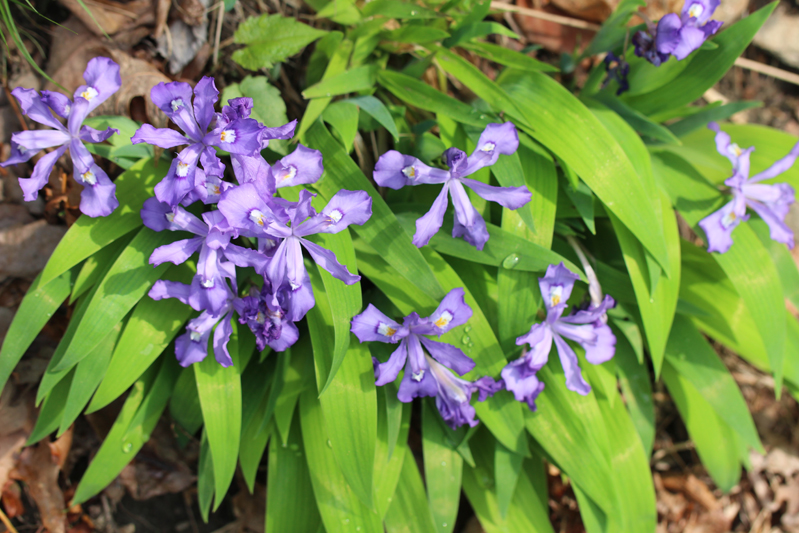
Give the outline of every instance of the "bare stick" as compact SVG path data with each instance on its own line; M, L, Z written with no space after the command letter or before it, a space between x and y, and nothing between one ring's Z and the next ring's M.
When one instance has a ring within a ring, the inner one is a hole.
M792 84L799 85L799 75L776 67L771 66L755 61L741 57L736 59L734 64L739 67L754 71Z
M600 25L577 19L538 10L521 7L496 1L491 1L491 8L497 10L514 12L523 15L553 22L566 26L593 31L599 31Z
M17 531L9 519L3 511L4 510L0 509L0 520L6 527L9 533L18 533Z
M215 67L217 64L220 45L221 34L224 15L224 2L220 2L214 43L213 60L213 66Z

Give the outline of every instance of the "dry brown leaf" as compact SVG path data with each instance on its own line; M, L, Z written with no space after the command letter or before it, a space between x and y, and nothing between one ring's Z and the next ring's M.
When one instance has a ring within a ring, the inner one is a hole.
M10 483L2 492L2 503L6 513L9 518L13 518L24 514L25 508L21 498L21 489L17 483Z
M8 383L0 394L0 492L4 488L17 461L17 455L24 445L35 424L36 412L34 404L35 396L32 391L28 391L18 398L14 397L19 393L13 383Z
M167 21L170 10L172 4L172 0L157 0L156 9L156 22L153 36L156 40L161 36L167 25Z
M72 436L72 427L54 443L43 441L35 446L26 448L20 456L18 464L11 476L25 483L31 496L36 503L44 528L51 533L66 533L67 524L66 517L66 507L64 497L58 483L61 457L67 455ZM52 452L54 448L59 455L54 457Z
M104 30L107 35L112 35L144 26L151 26L155 24L156 7L153 0L134 0L124 3L107 0L83 0L84 4L90 9L91 15L87 12L78 0L60 0L62 4L84 23L87 29L96 35L102 36ZM144 35L149 34L150 30L146 29ZM93 15L95 20L91 20Z
M265 517L266 487L256 483L254 493L252 495L246 490L239 491L233 499L233 509L239 525L239 531L251 531L255 533L264 533Z

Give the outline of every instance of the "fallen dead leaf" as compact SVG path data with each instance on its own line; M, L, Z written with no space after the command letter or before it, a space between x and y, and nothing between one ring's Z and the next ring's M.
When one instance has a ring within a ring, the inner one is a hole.
M157 8L154 0L132 0L128 2L117 2L110 0L59 0L63 5L82 21L86 29L99 36L103 36L103 32L114 37L114 42L118 45L126 45L130 46L138 42L152 31L152 26L156 25L156 12ZM82 2L91 12L91 16L81 4Z

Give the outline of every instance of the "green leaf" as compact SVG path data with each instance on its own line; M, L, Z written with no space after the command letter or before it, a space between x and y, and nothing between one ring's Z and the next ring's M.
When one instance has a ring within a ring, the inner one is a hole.
M681 137L695 130L702 128L706 128L709 122L714 121L721 121L726 119L739 112L756 107L762 107L763 103L758 101L744 101L740 102L733 102L719 106L700 111L666 127L675 135Z
M222 105L226 105L230 99L245 96L253 99L253 107L251 111L251 118L255 119L268 127L280 126L289 122L286 113L286 106L279 90L264 76L247 76L240 83L228 85L223 91L221 99ZM288 141L280 139L269 140L269 149L281 155L286 155L288 147Z
M478 431L471 441L474 452L475 467L465 466L463 474L463 485L464 491L482 526L487 533L527 533L531 532L554 533L549 517L548 496L546 486L546 475L541 458L524 459L515 491L506 518L501 516L496 494L493 447L493 440L485 431Z
M375 85L377 73L379 70L379 66L370 64L351 69L331 77L326 77L321 81L303 91L303 98L310 99L324 97L329 97L371 89Z
M667 128L658 124L640 112L629 106L619 99L602 92L590 97L603 104L615 112L626 121L637 131L644 135L667 143L682 144L675 132L671 128ZM589 101L588 97L583 100Z
M140 213L144 201L153 195L154 186L168 173L171 162L164 158L155 166L152 159L142 160L119 176L115 181L117 197L121 205L110 215L103 218L79 217L59 243L41 274L41 283L45 285L110 243L131 231L143 225Z
M430 511L433 517L433 522L438 533L451 533L454 529L459 507L460 500L463 459L449 440L443 426L442 420L433 403L429 401L423 401L422 412L422 441L424 468Z
M674 370L692 384L702 396L715 410L719 417L727 423L731 429L737 432L743 442L760 453L765 453L747 405L734 379L720 358L692 323L686 318L678 316L675 320L673 333L669 338L666 355L667 359Z
M719 47L714 50L700 50L694 53L689 62L674 80L650 92L627 97L626 102L644 114L649 115L686 105L698 99L726 73L748 45L757 32L776 7L777 3L773 2L720 32L711 39Z
M515 115L512 108L506 112L532 136L553 152L578 174L610 211L623 222L664 269L668 269L668 254L661 221L653 209L640 209L645 205L651 205L653 200L621 145L589 110L561 85L542 73L511 71L503 72L499 82L520 110Z
M741 449L738 435L725 423L702 395L686 378L675 370L667 359L663 366L662 377L694 443L700 459L715 483L722 491L727 492L739 481L741 472L741 462L739 458Z
M138 232L134 230L101 249L83 262L74 284L70 298L70 303L74 303L82 295L96 285L96 283L102 279L124 249Z
M329 124L334 128L342 142L347 153L352 152L354 141L358 131L358 127L359 107L339 101L327 106L322 115L323 120Z
M655 412L649 372L647 367L642 361L638 361L632 347L625 337L616 334L617 341L615 354L614 358L621 388L630 418L640 439L647 456L651 454L653 447L655 435Z
M368 508L373 506L373 472L375 460L375 442L377 438L377 402L374 381L374 372L370 353L366 345L350 341L348 349L344 346L345 352L338 371L334 376L328 371L333 359L336 336L330 334L336 331L334 310L349 324L352 314L342 315L340 306L332 307L333 293L327 293L329 285L320 286L318 274L309 272L313 284L316 306L307 314L313 346L318 388L325 382L325 392L320 394L319 398L327 429L328 441L340 469L352 490ZM349 338L350 334L347 327L344 332ZM361 307L358 300L356 310Z
M203 521L207 523L214 494L214 488L215 484L214 477L213 461L207 435L207 431L203 429L201 440L200 453L198 463L198 480L197 484L198 500L198 504Z
M62 379L53 385L52 389L49 394L45 398L40 410L34 427L26 443L28 446L36 443L57 429L63 417L66 402L75 372L74 368L66 372Z
M158 357L175 337L192 312L191 308L177 300L170 298L157 301L145 296L134 308L114 351L107 373L86 412L93 412L109 404L123 393ZM163 278L190 284L194 272L185 264L170 267Z
M510 506L521 471L524 456L515 453L507 449L498 441L495 442L495 456L494 460L495 466L495 481L497 497L497 504L500 515L503 519L507 517L508 510Z
M221 504L231 482L236 468L241 433L242 405L240 369L236 367L236 355L231 349L231 356L234 360L234 365L226 368L221 366L210 353L203 361L194 364L195 377L213 464L215 496L214 510Z
M255 71L265 68L270 68L276 63L281 62L298 53L306 46L326 34L326 31L313 28L292 17L287 17L277 14L272 15L264 14L260 16L248 18L238 26L234 35L234 43L239 44L245 44L245 48L235 51L232 56L233 60L246 69Z
M243 477L251 494L255 493L255 477L268 441L274 429L274 422L271 418L271 413L266 413L270 409L270 397L279 373L284 368L275 369L286 361L286 357L281 356L279 365L276 357L270 358L262 362L255 362L249 370L242 375L242 430L240 442L239 461ZM276 398L276 394L271 407L273 411Z
M89 401L107 372L108 367L123 325L119 322L108 334L77 366L72 381L69 394L64 406L64 412L58 434L59 438L72 424Z
M490 121L486 114L464 103L438 91L429 85L410 76L395 71L383 70L378 73L377 82L401 100L417 108L436 113L444 114L459 122L479 127L485 127Z
M750 219L748 222L750 226L763 245L768 251L772 258L779 274L784 296L794 307L799 308L799 271L790 251L784 244L775 241L770 238L770 231L766 223L761 219Z
M351 40L343 39L332 54L322 77L322 81L332 78L344 72L347 68L354 44ZM304 136L307 131L322 114L326 107L333 99L326 96L326 98L318 98L309 102L304 113L297 131L295 135L304 142Z
M449 38L441 44L448 49L458 45L463 42L471 41L473 39L494 34L500 34L515 39L519 39L518 35L508 28L497 22L489 21L481 21L458 27Z
M378 427L375 460L375 471L381 474L375 478L375 501L378 513L381 517L385 517L394 497L405 457L405 452L408 447L408 435L410 427L411 409L411 404L402 403L396 398L397 388L393 383L384 387L385 399L378 393ZM393 396L393 402L398 404L400 414L396 440L393 453L389 454L388 430L390 414L386 408L391 396Z
M314 497L309 468L306 459L301 436L299 419L295 419L289 437L288 446L279 446L274 438L269 449L269 457L266 510L266 531L305 532L316 532L322 523Z
M460 43L460 46L474 53L479 56L492 61L501 65L526 71L557 72L559 69L554 66L535 59L524 53L516 51L506 47L486 42L472 42L468 43Z
M87 306L84 316L77 328L75 335L55 370L64 370L82 360L136 304L146 293L157 279L169 268L170 264L163 264L155 268L148 264L148 259L155 248L173 241L176 237L169 232L154 232L148 228L142 228L114 263L98 286Z
M385 517L386 533L435 533L437 530L433 523L431 512L424 494L424 486L411 449L407 447L398 486L391 505Z
M362 96L351 98L341 101L355 105L367 113L389 131L396 143L399 141L399 134L394 120L387 108L382 102L373 96ZM371 5L375 2L373 2L366 5Z
M332 0L322 9L317 13L317 17L326 18L343 25L354 25L362 19L361 13L355 5L354 0Z
M78 274L78 268L72 268L62 273L46 285L41 284L41 274L36 277L31 285L17 310L6 334L0 352L0 390L4 389L7 381L17 364L43 327L69 295L72 285Z
M201 408L193 368L189 367L182 370L181 371L170 399L169 408L170 414L175 421L182 427L186 434L190 435L194 435L202 425L203 421Z
M423 7L417 4L398 0L375 0L364 5L361 10L364 17L376 16L379 15L387 18L406 19L427 19L440 17L438 13L432 10Z
M411 242L411 238L402 228L396 217L381 196L363 174L353 160L347 155L322 124L316 123L306 136L309 147L320 150L324 156L326 170L322 179L313 186L326 201L341 189L366 191L372 199L372 217L362 226L356 226L352 228L357 235L377 251L398 271L401 276L435 298L443 298L444 293L429 266L425 261L420 252Z
M300 397L300 419L304 446L314 494L325 530L329 533L360 531L367 533L380 533L382 529L381 519L377 513L367 507L352 489L341 470L333 449L327 444L331 442L325 417L315 391L307 390Z
M149 438L164 409L178 377L180 368L174 358L166 358L158 368L154 367L137 380L127 398L118 417L83 476L72 500L73 504L82 503L97 494L112 482L121 471L135 456Z
M447 38L450 34L444 30L427 26L413 25L404 25L397 29L383 33L385 40L402 43L421 44L440 41Z

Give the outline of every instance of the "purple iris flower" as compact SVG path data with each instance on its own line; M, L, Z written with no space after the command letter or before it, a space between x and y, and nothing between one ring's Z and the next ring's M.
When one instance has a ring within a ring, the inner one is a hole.
M679 60L683 60L694 51L698 49L708 38L716 33L723 23L710 18L720 4L720 0L687 0L684 5L680 17L675 13L666 14L656 25L650 23L648 32L639 31L633 38L636 56L643 57L656 66L667 60L672 55Z
M260 292L256 289L248 296L234 301L233 305L240 316L239 322L247 325L255 336L258 350L263 351L267 345L274 350L280 352L284 351L295 343L299 337L299 332L294 322L290 318L292 314L290 310L291 303L290 290L284 285L274 295L270 282L266 279Z
M226 283L225 278L230 279L234 287L236 286L235 266L227 261L218 263L219 277L214 280L225 292L225 299L216 313L202 306L205 302L198 298L198 288L195 281L190 285L166 280L158 280L149 291L149 296L155 300L167 298L175 298L197 310L203 310L199 316L189 321L186 333L175 339L175 351L178 362L185 367L191 364L204 360L207 355L208 340L214 327L218 324L214 332L213 345L215 358L220 365L227 367L233 364L227 347L232 331L231 321L234 310L235 295Z
M263 128L255 119L243 118L229 120L230 114L225 112L215 114L214 105L218 100L219 93L212 77L203 77L194 89L194 101L192 106L192 90L189 84L182 82L159 83L151 89L151 99L187 136L167 128L157 128L145 123L130 140L135 144L144 142L167 149L183 145L189 145L179 152L165 177L155 188L156 197L161 201L176 207L195 187L204 186L199 180L208 175L221 177L224 172L224 166L216 153L216 147L233 154L253 155L260 150ZM206 173L200 176L196 172L199 163ZM207 131L215 119L217 119L211 132Z
M398 190L406 185L429 184L444 184L430 211L416 221L416 231L412 243L418 247L425 246L436 232L441 228L448 203L447 194L451 194L456 216L452 235L456 238L461 237L481 251L489 237L484 220L472 205L463 186L467 186L484 199L495 202L510 209L517 209L531 200L531 192L525 187L494 187L466 177L480 169L495 164L500 154L511 155L517 150L519 141L515 126L509 122L501 124L489 124L481 135L474 152L468 158L463 151L451 147L442 155L449 170L431 168L415 158L392 150L382 155L375 166L374 179L379 185Z
M0 164L4 167L28 161L40 150L48 148L57 148L42 157L36 164L30 178L18 178L26 201L35 201L39 191L46 185L55 163L69 148L74 170L74 180L82 185L80 208L81 212L91 217L105 216L111 213L119 204L115 196L115 185L97 164L83 142L102 143L119 130L112 128L101 131L82 125L87 116L121 87L120 67L108 57L95 57L89 61L83 77L87 83L76 90L73 103L67 96L43 90L41 96L33 89L16 88L12 93L19 101L22 112L38 123L50 127L54 130L32 130L14 133L11 140L11 158ZM52 113L67 120L66 128Z
M715 140L718 152L729 159L733 167L733 176L726 180L725 184L731 188L734 199L723 207L700 221L699 225L707 236L709 252L725 253L733 244L731 233L740 222L748 219L746 212L747 206L756 212L769 226L771 239L793 248L794 243L793 231L783 222L794 199L794 189L786 183L768 185L757 182L773 178L789 169L799 155L799 142L794 146L788 155L777 161L769 168L749 178L750 161L749 156L754 147L743 150L736 144L732 143L729 135L720 130L718 123L712 122L707 126L716 132Z
M258 252L229 243L235 231L228 224L221 212L215 211L204 213L201 220L181 207L172 208L154 198L150 198L144 202L141 214L144 224L153 231L174 230L186 231L197 235L192 238L177 241L160 247L154 250L150 257L149 263L156 266L166 262L181 264L199 250L197 273L192 283L192 291L188 298L189 304L197 310L207 310L217 315L228 304L229 290L225 281L226 272L221 266L221 261L226 260L240 267L253 266L257 271L264 272L269 258Z
M623 57L616 56L613 52L608 52L604 60L607 76L602 85L602 89L608 86L613 79L618 83L619 87L615 94L618 96L629 90L629 83L627 79L629 72L629 63L626 62Z
M422 318L415 312L405 317L402 325L387 317L371 304L352 320L351 330L361 342L374 341L389 343L401 343L386 363L375 362L376 385L380 386L396 380L401 370L405 368L404 376L399 388L398 398L407 404L417 397L435 396L438 409L447 424L454 429L464 424L476 425L474 408L469 404L473 392L479 391L479 400L483 401L502 388L502 382L497 382L487 376L471 382L459 378L446 369L454 370L460 376L474 369L475 363L459 349L449 344L427 339L424 335L440 335L467 322L472 315L472 309L464 302L464 289L458 288L450 291L430 317Z
M308 236L319 233L338 233L352 224L364 224L371 216L371 197L364 191L341 190L333 196L321 213L317 213L310 204L315 195L304 190L300 192L299 202L291 202L278 198L274 198L254 183L250 182L225 191L219 203L219 209L239 234L262 239L261 244L271 258L266 268L266 275L274 288L280 289L284 283L290 287L292 301L291 308L291 321L298 321L315 304L309 278L303 262L302 247L307 250L315 262L336 278L349 285L359 282L360 276L351 274L339 263L334 253L308 240Z
M585 396L592 390L582 377L575 352L564 339L564 337L580 344L585 350L586 359L593 364L601 364L612 358L615 353L615 336L603 317L608 309L616 305L613 298L606 295L600 305L581 310L567 316L563 316L575 282L580 278L561 264L548 266L545 277L538 279L547 314L544 323L534 324L528 333L516 339L517 345L530 344L530 351L523 352L522 357L508 364L501 372L506 388L515 394L516 400L526 402L531 410L535 410L535 399L543 389L543 385L535 375L546 363L554 340L565 374L567 388Z

